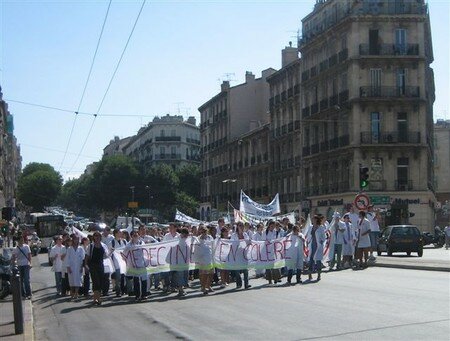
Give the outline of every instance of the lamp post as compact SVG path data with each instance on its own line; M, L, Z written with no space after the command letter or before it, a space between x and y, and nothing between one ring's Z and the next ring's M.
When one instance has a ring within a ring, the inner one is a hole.
M131 201L134 202L135 196L135 191L134 193L135 187L136 186L130 186L131 194Z
M135 191L134 193L135 187L136 186L130 186L131 194L131 201L134 202L135 196ZM134 228L134 211L132 211L131 214L131 220L132 228ZM128 220L127 222L127 227L128 225Z
M148 224L150 221L150 213L151 201L151 197L150 186L146 185L148 186L145 186L145 188L148 192L148 210L147 215L148 213L147 222Z

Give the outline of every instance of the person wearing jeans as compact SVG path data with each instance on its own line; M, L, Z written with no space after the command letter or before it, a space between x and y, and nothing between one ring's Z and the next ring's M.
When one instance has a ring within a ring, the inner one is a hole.
M112 252L112 260L114 264L115 272L114 271L115 287L115 292L117 297L121 297L125 293L126 289L125 282L125 274L121 272L119 262L116 258L117 256ZM123 235L121 231L117 229L113 231L114 238L111 242L112 250L113 251L117 248L125 247L126 243L127 242L123 239Z
M22 284L22 295L28 299L31 299L30 271L31 265L31 251L28 245L24 243L24 238L20 233L17 240L18 244L14 249L13 253L12 260L17 262Z

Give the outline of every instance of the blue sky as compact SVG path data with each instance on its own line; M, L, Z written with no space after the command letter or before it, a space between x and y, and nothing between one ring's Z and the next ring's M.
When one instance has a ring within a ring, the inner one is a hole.
M261 71L269 67L280 69L282 48L294 40L302 18L312 10L315 0L280 1L166 1L147 1L121 64L78 162L74 164L93 120L92 116L78 115L73 136L64 162L60 169L75 114L9 102L10 111L14 116L15 134L21 147L24 167L28 162L46 162L60 170L65 179L82 174L86 165L101 158L102 150L115 135L125 137L133 134L156 115L174 114L193 115L199 118L197 108L219 91L221 82L229 72L233 85L243 82L247 69L259 76ZM1 25L0 82L5 99L36 103L75 111L78 106L109 1L0 1ZM92 75L80 111L92 113L96 112L126 41L142 1L121 1L112 3ZM449 96L450 92L450 50L448 36L450 29L450 0L429 0L435 60L433 64L436 86L435 118L450 118ZM144 115L149 117L101 117L100 114Z

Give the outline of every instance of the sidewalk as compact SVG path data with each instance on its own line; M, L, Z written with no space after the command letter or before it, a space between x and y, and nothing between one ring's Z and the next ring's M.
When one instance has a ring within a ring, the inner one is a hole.
M33 312L32 300L22 300L24 317L24 333L19 335L15 335L14 315L12 297L11 293L4 299L0 301L0 339L3 341L20 341L25 340L27 341L34 340ZM32 257L33 266L39 265L39 261L36 257ZM4 248L0 248L0 254L4 254L3 253Z
M381 267L396 268L421 270L436 271L450 272L450 250L446 250L445 247L437 249L426 246L423 251L423 257L418 257L416 252L410 255L412 256L407 256L406 253L394 253L393 256L388 257L385 253L381 256L378 256L373 266Z

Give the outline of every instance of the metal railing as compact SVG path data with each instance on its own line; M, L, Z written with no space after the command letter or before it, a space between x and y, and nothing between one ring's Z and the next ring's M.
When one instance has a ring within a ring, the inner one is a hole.
M371 132L361 132L361 144L392 144L401 143L416 144L420 143L420 132L412 132L400 133L397 131L393 132L384 132L379 134Z
M364 86L360 88L360 98L393 98L398 97L415 98L420 97L420 88L417 86L406 86L402 87L392 86Z
M363 56L394 56L398 55L417 56L419 55L419 44L379 44L375 45L363 44L359 44L359 54Z

